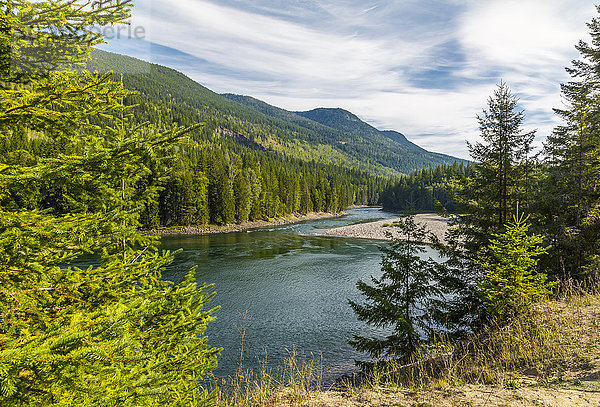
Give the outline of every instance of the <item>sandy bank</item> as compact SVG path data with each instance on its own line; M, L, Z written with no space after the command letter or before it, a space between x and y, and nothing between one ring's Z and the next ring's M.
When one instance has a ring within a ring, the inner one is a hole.
M218 225L179 226L174 227L145 230L141 233L148 235L159 235L163 236L184 235L202 235L224 233L240 232L252 229L286 225L306 221L339 217L346 214L342 212L337 214L325 213L293 214L285 217L266 220L258 220L245 222L240 224Z
M395 228L387 226L401 218L392 218L368 223L352 225L335 228L329 230L324 234L336 236L359 238L381 240L392 240L387 234L391 232L393 238L402 238L401 234ZM443 240L445 233L449 228L449 224L447 219L435 214L417 214L415 217L416 222L420 224L424 224L430 232L434 233L440 240Z

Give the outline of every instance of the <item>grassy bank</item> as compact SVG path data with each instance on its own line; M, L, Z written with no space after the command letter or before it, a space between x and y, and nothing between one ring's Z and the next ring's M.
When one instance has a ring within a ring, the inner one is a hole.
M319 364L314 361L298 361L292 353L285 367L276 372L264 371L255 376L241 375L220 390L218 397L220 406L344 406L348 407L363 406L433 406L600 406L600 296L596 293L586 293L572 289L558 299L546 301L537 305L527 314L503 326L492 326L457 347L442 339L436 346L426 348L409 365L384 365L360 384L339 386L335 389L322 389Z

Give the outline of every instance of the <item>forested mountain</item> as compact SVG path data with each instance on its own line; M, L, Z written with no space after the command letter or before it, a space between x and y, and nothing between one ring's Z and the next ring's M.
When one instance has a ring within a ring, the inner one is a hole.
M380 131L381 134L396 142L404 145L408 151L422 152L426 152L426 150L419 146L407 140L405 135L396 131L391 131ZM448 157L448 156L442 154L434 153L429 153L437 156ZM460 162L464 160L456 160L456 162ZM451 159L455 159L454 157L450 157Z
M436 156L409 142L399 133L383 133L360 121L352 125L344 125L342 120L321 120L331 125L326 125L251 98L230 95L226 98L211 91L175 70L121 55L95 50L86 68L93 72L114 72L113 79L121 81L126 89L135 92L126 96L123 101L134 124L150 123L157 130L166 130L173 124L183 127L194 127L187 134L188 142L173 149L168 157L159 157L142 184L159 187L160 192L156 199L148 202L140 220L144 227L204 224L223 224L283 216L291 213L338 212L353 204L377 204L380 192L391 186L392 180L383 176L398 176L409 169L433 165ZM26 137L0 146L0 154L10 155L13 150L22 147L37 154L50 149L42 142L30 143ZM51 208L59 213L69 209L51 190L43 191L38 202L30 204L32 208L44 207L44 202L57 202ZM451 157L442 157L448 161L455 162Z
M393 131L381 131L361 120L354 114L342 109L332 109L320 108L304 112L292 112L272 106L264 102L251 97L232 94L223 94L229 99L245 105L271 117L291 122L305 129L309 132L315 132L323 136L328 144L334 148L375 168L382 166L405 174L418 169L457 162L467 162L456 158L441 154L429 152L406 139L403 134Z
M291 213L338 212L353 204L377 204L380 193L388 183L386 179L357 169L341 155L320 154L318 133L308 134L309 146L316 145L305 157L287 153L283 147L301 129L261 114L210 91L174 70L131 58L95 50L86 68L93 72L114 71L113 79L122 82L124 88L137 93L123 94L123 104L128 107L123 118L133 126L150 124L150 132L170 132L173 125L190 128L185 131L187 139L172 148L166 155L153 157L148 166L148 172L138 183L137 188L157 188L158 194L147 201L139 221L143 227L208 224L223 224L284 216ZM0 157L17 164L31 155L53 159L61 154L79 154L82 146L57 144L42 135L24 129L11 138L0 140ZM63 188L40 186L35 196L24 190L18 189L3 202L9 206L49 210L58 214L69 212L79 191L71 191ZM94 125L103 125L112 118L104 115L91 118Z
M406 174L416 169L443 164L451 164L457 159L439 154L430 153L407 141L388 136L359 120L351 126L340 126L340 120L321 118L301 117L311 112L295 114L249 97L233 95L218 95L175 70L129 57L96 50L86 68L93 71L123 73L123 82L126 88L139 92L138 96L130 98L129 103L140 105L134 112L140 121L175 123L184 126L204 121L207 125L194 137L219 143L223 138L233 139L243 144L264 150L276 151L300 160L342 165L381 175L393 175Z
M342 109L332 109L320 108L305 112L297 112L297 114L356 137L362 147L376 156L380 156L389 163L401 166L406 165L411 166L411 170L458 162L467 162L456 158L442 154L429 152L406 139L404 135L395 131L380 131L362 120L352 113Z
M417 151L423 155L432 154L410 142L401 133L395 133L403 137L387 137L380 131L362 120L354 114L343 109L337 108L319 108L303 112L296 112L296 114L329 127L353 136L372 142L381 143L386 146L399 148L403 150L412 152ZM391 145L388 140L391 140L399 146ZM456 158L445 156L454 162Z

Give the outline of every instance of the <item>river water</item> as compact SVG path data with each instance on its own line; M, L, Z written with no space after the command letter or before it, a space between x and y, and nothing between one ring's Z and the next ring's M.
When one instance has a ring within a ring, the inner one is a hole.
M359 239L322 236L330 228L388 218L398 216L375 208L348 209L348 215L338 218L312 221L291 225L236 233L195 236L164 237L162 247L170 250L183 249L163 275L168 279L178 282L189 268L197 266L197 282L214 284L216 295L208 307L221 306L207 330L210 345L223 348L215 375L221 377L233 375L240 361L240 354L242 315L246 312L243 369L257 369L267 354L269 367L278 367L293 349L300 355L322 359L325 376L333 378L355 371L354 360L366 358L346 343L355 334L382 334L357 320L347 300L361 301L361 296L356 287L357 279L368 280L372 276L380 276L380 247L384 242Z

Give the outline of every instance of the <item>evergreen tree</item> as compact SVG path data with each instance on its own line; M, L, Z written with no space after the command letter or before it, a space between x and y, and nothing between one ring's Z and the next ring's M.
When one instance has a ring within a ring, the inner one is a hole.
M526 310L534 302L544 298L550 293L550 286L546 281L547 277L544 273L536 273L537 257L547 253L546 248L542 247L543 237L535 234L529 235L527 233L530 226L527 222L528 218L517 211L512 222L508 224L504 233L494 234L487 251L476 262L484 272L484 279L480 284L488 312L493 317L505 318L514 316Z
M468 208L470 217L469 222L479 228L484 235L491 231L499 231L509 221L509 214L513 212L517 202L525 201L528 182L526 176L531 157L528 157L535 132L522 133L521 127L524 117L523 111L516 111L518 99L513 96L505 83L501 83L488 101L488 109L484 109L482 115L478 117L480 131L483 143L468 144L471 156L474 162L473 171L466 189L467 196L463 203L476 202Z
M235 218L238 223L247 221L251 210L252 203L252 199L250 187L247 176L249 172L245 171L240 171L236 176L234 181L235 211Z
M573 61L573 67L567 69L573 80L561 86L563 96L568 104L565 109L555 109L556 113L564 120L565 124L557 127L545 144L545 150L549 172L544 194L540 199L546 215L546 224L553 247L550 253L553 259L554 266L552 271L556 276L566 278L580 278L591 273L596 274L600 272L600 265L597 254L600 249L600 104L598 97L600 90L600 19L595 17L588 25L592 39L591 44L581 41L576 47L583 59Z
M209 193L209 198L210 218L212 223L221 225L235 223L235 202L233 186L229 174L229 169L226 163L225 158L221 156L213 162L208 172L210 179L208 187Z
M526 200L530 183L532 157L528 157L535 132L522 134L521 125L525 114L521 111L515 111L518 101L511 93L506 84L501 83L488 101L488 109L483 109L483 115L478 117L483 143L468 144L474 162L469 175L455 191L454 198L457 205L457 214L452 217L451 221L453 225L446 237L444 244L437 245L438 250L446 259L440 272L440 288L448 294L448 300L437 303L437 311L434 316L438 323L443 324L448 331L460 336L476 329L481 322L483 304L478 285L484 277L484 272L476 261L482 250L488 247L490 237L494 233L501 233L508 219L509 214L513 212L519 202Z
M390 247L382 247L382 278L372 278L372 285L362 281L357 282L357 287L367 299L364 305L349 301L359 320L364 321L371 325L382 328L392 327L392 333L383 339L357 336L349 343L359 351L367 352L373 357L407 360L424 340L433 337L433 329L429 306L431 298L439 293L435 285L435 262L422 260L418 254L425 251L423 244L427 234L424 226L416 224L413 216L407 216L393 225L403 236L399 239L394 240Z
M165 148L183 136L184 130L161 131L134 125L120 101L129 94L107 74L80 73L64 70L66 66L84 60L91 47L103 39L86 27L125 20L129 12L129 2L98 1L85 8L72 1L30 2L20 0L4 2L0 7L2 57L0 68L0 135L9 142L23 133L42 135L51 154L32 155L26 159L0 161L0 395L3 405L82 405L202 405L211 399L199 386L199 379L216 366L217 349L210 348L203 333L213 316L203 308L211 296L194 282L193 269L177 284L161 280L161 271L171 262L174 254L157 251L158 239L139 235L140 217L148 202L156 200L159 188L144 183L157 159L166 155ZM45 198L33 206L14 199L23 184L44 190ZM94 253L98 264L84 269L68 265L85 253Z

